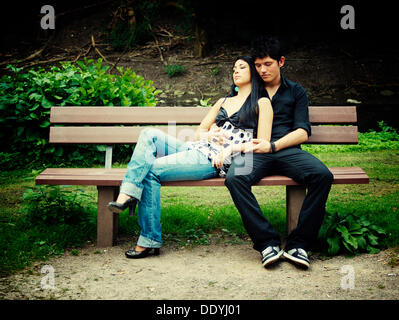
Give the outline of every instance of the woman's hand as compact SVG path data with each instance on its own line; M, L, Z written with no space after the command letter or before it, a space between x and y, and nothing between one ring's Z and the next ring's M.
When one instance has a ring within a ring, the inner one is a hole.
M224 130L221 127L213 126L209 130L204 137L208 142L212 142L214 138L215 139L216 139L218 144L221 145L224 143L225 139L229 138L228 137L228 136Z
M224 148L218 155L215 160L214 158L212 161L212 166L217 168L218 169L222 168L225 160L227 158L231 155L232 151L232 148L230 147L227 148Z

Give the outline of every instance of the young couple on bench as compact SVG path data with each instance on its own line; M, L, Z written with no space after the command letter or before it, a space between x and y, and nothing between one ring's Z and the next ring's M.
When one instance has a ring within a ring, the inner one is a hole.
M108 204L110 210L117 213L129 208L133 211L138 204L138 221L141 231L136 246L125 252L126 258L145 258L151 253L157 255L162 244L160 219L161 215L160 193L161 181L198 180L213 178L220 176L225 177L225 183L242 218L243 224L253 243L253 248L260 252L263 266L268 267L283 257L305 269L309 267L309 259L307 253L310 245L316 238L325 214L325 206L334 176L318 158L301 149L300 144L306 141L311 134L308 108L309 102L304 88L298 84L283 77L280 71L285 62L279 41L271 37L260 37L254 43L251 56L241 56L236 59L232 70L233 84L229 95L218 100L202 121L196 132L196 141L183 142L159 130L148 128L142 130L130 161L116 201ZM286 176L307 187L308 191L303 203L296 228L288 234L284 250L282 250L280 237L263 214L251 188L264 177L277 174Z

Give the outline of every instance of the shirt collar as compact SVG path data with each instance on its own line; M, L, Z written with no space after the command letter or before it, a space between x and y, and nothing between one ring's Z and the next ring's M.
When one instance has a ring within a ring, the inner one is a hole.
M288 83L286 79L284 78L286 77L282 77L284 76L280 74L281 80L281 85L284 87L288 88Z

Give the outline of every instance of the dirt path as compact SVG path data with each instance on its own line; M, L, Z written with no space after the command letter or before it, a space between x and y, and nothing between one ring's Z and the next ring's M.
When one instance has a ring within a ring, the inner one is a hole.
M304 299L308 300L319 299L399 299L399 277L397 268L392 268L387 264L388 250L374 255L366 254L352 258L338 256L324 261L316 256L311 256L311 269L302 271L286 261L279 262L270 269L263 268L260 262L260 255L247 244L231 245L220 244L179 249L167 246L162 249L160 256L137 260L129 260L124 257L127 244L99 250L90 246L80 250L78 255L73 255L69 252L37 265L32 269L1 279L0 286L0 299L112 299L122 300L127 299L168 299L187 300L198 299L237 300ZM42 285L51 286L50 277L54 275L53 289L45 289ZM40 273L44 265L51 266L45 274ZM353 283L349 278L354 274Z

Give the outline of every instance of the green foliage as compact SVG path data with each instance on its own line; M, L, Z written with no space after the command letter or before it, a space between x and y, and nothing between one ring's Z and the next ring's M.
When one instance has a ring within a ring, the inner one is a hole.
M74 189L72 192L71 187L65 186L61 188L60 186L35 186L37 187L27 189L23 195L25 219L27 224L48 226L61 224L78 225L89 223L85 203L90 202L87 200L92 200L90 196L85 193L83 189Z
M199 107L211 107L212 105L212 103L210 103L211 98L207 98L209 99L200 99L200 105L197 106Z
M170 64L172 65L167 65L165 68L165 72L167 73L170 78L181 75L182 74L186 71L186 69L185 67L180 65L181 64Z
M393 128L389 126L383 121L379 121L378 124L380 131L369 130L368 132L359 134L359 144L360 148L366 147L368 151L375 150L381 150L386 148L391 149L399 149L399 133Z
M156 105L156 95L161 92L152 86L152 81L146 80L128 68L118 67L119 75L113 75L108 72L109 66L102 65L102 59L85 61L69 62L63 62L58 66L51 66L48 71L40 67L26 71L11 65L7 67L9 74L2 77L0 81L0 141L1 146L0 165L5 166L25 165L32 162L39 161L51 162L58 161L85 161L102 160L104 156L97 152L99 147L91 146L76 147L72 150L67 148L48 144L48 133L50 108L55 105L64 106L150 106ZM18 158L22 163L16 162Z
M9 217L7 221L3 221L0 225L0 252L0 274L6 274L14 270L29 266L32 260L43 259L55 254L62 254L66 248L82 246L86 241L94 239L96 234L96 211L95 200L90 197L82 190L70 187L48 186L39 186L34 188L27 188L23 196L24 202L17 218Z
M207 234L201 229L190 229L186 230L186 235L188 239L187 242L190 243L202 245L208 245L210 244L210 240Z
M311 153L328 152L350 152L357 151L361 152L365 151L388 150L399 150L399 135L395 129L389 126L383 121L378 121L379 131L370 130L367 132L361 133L360 131L358 134L358 145L305 145L307 144L301 145L303 149Z
M327 245L329 255L335 255L341 252L346 252L352 254L363 252L374 253L379 252L378 246L382 236L386 234L384 230L368 221L363 215L359 217L352 214L335 213L331 214L326 214L323 224L319 232L319 236Z
M215 67L217 68L212 69L212 73L215 77L216 76L220 73L220 71L219 67Z

